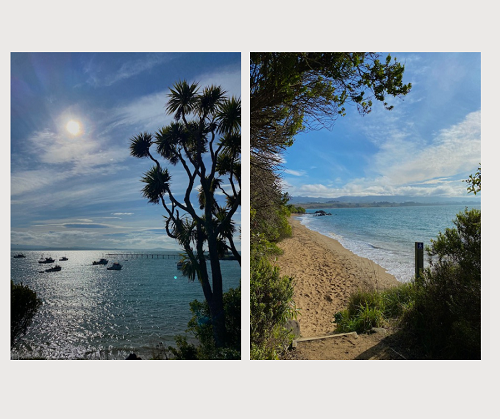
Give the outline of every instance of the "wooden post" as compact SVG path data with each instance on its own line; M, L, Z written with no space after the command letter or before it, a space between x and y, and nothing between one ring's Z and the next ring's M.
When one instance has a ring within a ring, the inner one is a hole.
M424 246L423 242L415 242L415 278L417 279L421 277L424 266L423 260L424 254Z

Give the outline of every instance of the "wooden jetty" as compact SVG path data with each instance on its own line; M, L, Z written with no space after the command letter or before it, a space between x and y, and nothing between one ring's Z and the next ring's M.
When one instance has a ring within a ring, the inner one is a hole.
M175 259L179 259L180 255L170 254L163 254L143 253L109 253L105 255L114 258L120 257L137 258L150 258L154 259L155 257L158 259L162 258L163 259L167 258L168 259L172 258Z
M166 259L164 258L171 259L178 259L182 257L181 254L166 254L144 253L107 253L106 256L113 258L123 257L134 258L147 258ZM220 258L220 260L235 260L235 256L227 254L225 256ZM209 255L204 255L207 257Z

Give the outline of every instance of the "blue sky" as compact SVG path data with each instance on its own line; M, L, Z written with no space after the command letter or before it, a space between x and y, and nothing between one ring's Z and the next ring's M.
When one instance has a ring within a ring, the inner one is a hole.
M153 132L172 121L172 117L165 114L168 88L181 79L199 82L201 86L213 84L221 85L229 96L241 97L241 53L11 53L11 244L69 247L140 249L177 249L176 243L165 234L161 206L149 204L142 196L142 175L152 166L151 162L129 156L129 139L143 131ZM175 194L183 193L185 181L181 167L171 168ZM78 121L81 130L75 135L67 130L69 120ZM240 210L233 219L240 227Z
M365 116L359 116L354 106L347 107L347 116L338 119L333 129L302 133L296 137L295 143L284 153L282 177L284 186L291 196L327 197L377 195L429 196L460 197L467 196L466 185L461 181L476 171L481 160L481 53L399 53L389 53L405 65L404 83L412 82L412 90L403 100L393 99L389 101L395 108L391 111L386 111L380 103L374 104L372 112Z

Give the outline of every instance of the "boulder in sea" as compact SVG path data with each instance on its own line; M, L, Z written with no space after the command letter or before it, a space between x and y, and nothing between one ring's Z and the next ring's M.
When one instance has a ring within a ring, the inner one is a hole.
M333 215L330 213L326 213L326 212L322 210L319 210L315 212L315 216L320 216Z

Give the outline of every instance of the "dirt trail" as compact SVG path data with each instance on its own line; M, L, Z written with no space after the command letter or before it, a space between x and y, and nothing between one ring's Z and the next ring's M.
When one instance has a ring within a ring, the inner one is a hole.
M343 247L335 240L308 229L300 224L293 216L290 220L292 227L292 237L283 240L278 245L285 253L274 262L280 267L281 274L293 277L295 281L294 299L300 311L298 321L302 338L332 334L335 326L333 322L335 313L345 308L351 293L359 289L372 290L381 290L400 284L396 279L373 261L358 256ZM359 335L358 339L348 338L333 338L317 341L299 343L296 355L301 359L355 359L370 348L380 344L384 336L378 333L371 335Z

